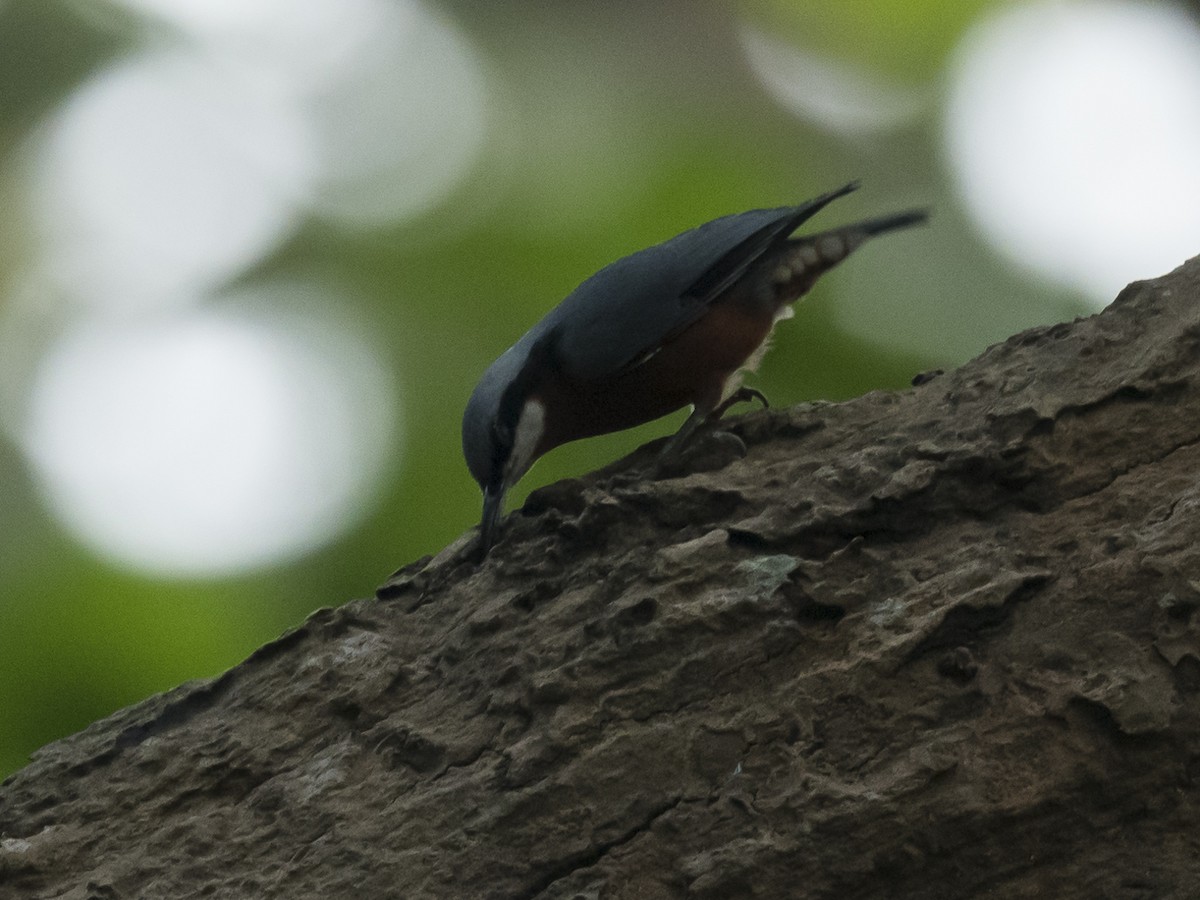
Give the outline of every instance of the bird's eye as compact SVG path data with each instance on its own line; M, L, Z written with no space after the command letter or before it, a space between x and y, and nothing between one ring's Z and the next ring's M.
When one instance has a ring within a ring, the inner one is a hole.
M496 420L492 425L491 431L494 444L506 447L510 446L513 440L513 429L506 423Z
M498 420L493 422L491 429L492 445L492 458L493 464L497 469L502 468L510 454L514 438L513 429L507 424Z

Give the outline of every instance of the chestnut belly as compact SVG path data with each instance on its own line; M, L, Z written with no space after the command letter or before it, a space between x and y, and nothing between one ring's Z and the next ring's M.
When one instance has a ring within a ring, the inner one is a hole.
M775 310L734 302L717 302L701 317L641 362L616 375L588 382L554 379L534 393L546 407L546 429L539 444L538 454L569 441L620 430L651 421L690 404L703 412L713 410L726 394L726 385L769 336L775 321Z

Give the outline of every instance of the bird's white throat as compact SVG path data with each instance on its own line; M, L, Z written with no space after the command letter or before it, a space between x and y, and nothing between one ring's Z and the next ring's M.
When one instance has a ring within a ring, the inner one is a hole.
M545 429L545 407L538 399L529 399L525 403L520 414L514 434L513 445L505 467L505 484L513 484L527 472L534 460L534 455Z

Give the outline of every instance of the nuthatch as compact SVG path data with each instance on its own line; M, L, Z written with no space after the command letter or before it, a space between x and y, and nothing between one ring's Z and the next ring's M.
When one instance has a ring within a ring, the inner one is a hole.
M722 217L612 263L583 282L487 369L468 402L463 419L463 448L468 467L484 492L480 550L485 554L495 540L506 491L523 476L538 457L564 442L630 428L691 405L693 411L663 452L675 453L702 422L718 418L739 392L742 372L757 367L775 323L794 314L790 304L806 293L819 276L840 262L870 236L924 221L925 212L912 211L865 221L808 237L791 237L799 226L833 200L858 188L853 183L797 206L755 210Z

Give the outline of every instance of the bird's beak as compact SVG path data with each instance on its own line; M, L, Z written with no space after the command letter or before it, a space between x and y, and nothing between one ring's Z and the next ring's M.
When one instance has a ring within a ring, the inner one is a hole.
M480 528L481 537L480 548L480 557L486 556L498 537L500 521L503 510L503 505L506 489L504 485L489 486L484 489L484 498L483 511Z

